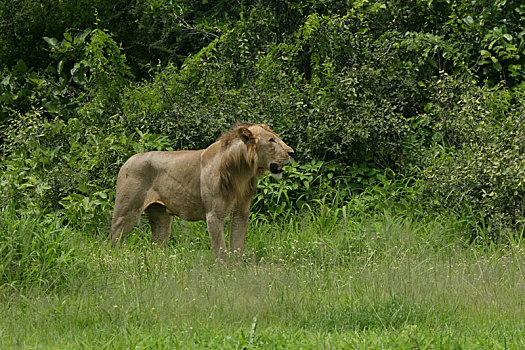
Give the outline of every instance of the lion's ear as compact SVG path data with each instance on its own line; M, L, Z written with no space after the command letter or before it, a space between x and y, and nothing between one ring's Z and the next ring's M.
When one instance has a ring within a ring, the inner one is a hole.
M239 134L240 137L244 143L248 143L249 141L253 139L253 135L251 131L248 128L244 127L239 127L237 130Z

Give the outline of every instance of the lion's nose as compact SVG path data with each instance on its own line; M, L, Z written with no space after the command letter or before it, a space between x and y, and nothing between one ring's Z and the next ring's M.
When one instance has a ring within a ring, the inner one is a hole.
M290 157L293 156L294 152L294 150L292 149L288 151L288 154Z

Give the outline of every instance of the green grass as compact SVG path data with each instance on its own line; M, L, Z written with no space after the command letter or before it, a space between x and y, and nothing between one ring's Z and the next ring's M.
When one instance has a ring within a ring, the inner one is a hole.
M525 248L518 239L514 244L473 246L459 240L463 226L459 219L420 216L402 212L377 211L370 213L330 208L326 206L313 213L287 217L276 222L258 217L253 219L248 235L245 262L239 265L225 265L214 262L204 225L174 222L174 236L168 250L149 246L146 226L137 227L126 246L112 250L103 243L73 230L60 221L3 210L2 252L12 251L16 245L7 246L22 229L26 230L25 245L40 252L44 242L37 237L49 231L45 245L49 252L25 261L25 268L44 271L38 279L28 275L4 275L0 293L0 348L119 348L266 348L361 348L417 348L421 349L446 348L523 348L525 344ZM30 252L19 249L18 258L11 256L10 267ZM68 263L56 263L64 253ZM51 257L54 265L45 265Z

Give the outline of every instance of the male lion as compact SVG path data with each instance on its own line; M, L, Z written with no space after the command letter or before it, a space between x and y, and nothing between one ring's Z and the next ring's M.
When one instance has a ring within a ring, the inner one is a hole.
M147 213L152 233L152 242L166 245L169 238L173 214L190 221L206 220L213 250L217 258L226 259L226 248L224 234L224 220L230 213L230 250L240 258L243 251L248 222L251 199L256 190L257 178L269 170L275 179L281 179L283 166L289 164L293 149L287 145L265 124L237 123L214 143L204 150L173 151L169 152L156 151L137 154L131 157L122 167L118 174L116 192L115 204L110 235L112 244L125 239L143 211Z

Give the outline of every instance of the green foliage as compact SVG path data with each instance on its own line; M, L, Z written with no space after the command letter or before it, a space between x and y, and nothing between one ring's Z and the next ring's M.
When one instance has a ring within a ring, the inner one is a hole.
M120 167L128 157L136 153L152 150L170 149L165 137L159 137L138 131L127 134L118 117L113 117L104 128L96 128L79 119L72 118L66 121L57 118L49 121L42 118L40 112L20 116L16 123L12 123L4 136L5 142L3 151L4 156L0 174L0 186L3 200L16 199L18 209L49 208L54 210L64 208L66 216L73 224L84 225L89 221L93 232L106 229L114 191L114 180Z
M93 3L50 1L40 6L21 0L23 7L1 3L0 12L14 19L0 28L1 68L0 91L2 150L1 184L4 198L24 198L23 206L46 206L54 210L64 210L70 222L81 226L88 222L106 223L111 206L114 177L123 161L138 149L191 149L207 147L235 121L266 122L297 150L297 163L289 167L289 179L279 183L263 178L254 206L256 212L279 215L333 201L343 201L369 188L380 191L391 188L385 184L405 176L407 187L425 178L426 191L423 197L438 210L465 207L474 212L472 226L519 229L522 221L522 143L521 128L524 39L523 4L517 0L487 1L340 1L265 1L196 3L191 1L133 1L120 4L99 0ZM35 18L38 8L47 13L47 19ZM60 10L64 20L58 21L53 9Z
M88 68L87 75L88 90L91 95L87 97L98 97L101 101L101 108L108 109L113 104L118 103L120 90L128 84L128 79L132 76L124 54L121 53L122 49L113 39L111 34L103 30L95 29L91 34L90 41L85 50L85 59L78 64L80 70L83 64ZM76 71L77 63L72 70L72 74ZM109 111L105 110L106 114Z
M18 113L24 113L32 109L44 108L51 115L60 114L66 118L71 117L79 106L78 99L79 87L85 84L86 65L85 61L80 61L90 30L89 29L73 37L69 32L64 33L64 40L59 42L56 38L43 37L51 48L51 55L56 62L47 67L46 72L37 72L30 68L20 59L10 72L6 72L0 85L0 114L0 122L7 120L9 115L13 117Z
M358 32L361 21L355 16L310 16L301 28L291 44L266 44L255 38L260 33L268 33L272 27L255 12L254 16L246 20L186 62L182 70L171 67L158 72L153 83L130 92L123 107L124 114L139 125L147 125L155 132L166 134L178 145L189 147L207 145L235 120L266 121L292 145L299 149L300 159L338 159L347 163L364 162L383 167L399 167L403 164L402 145L407 139L412 119L419 112L414 105L423 104L425 90L417 83L418 73L403 62L409 57L415 57L419 52L402 45L393 46L394 37L378 37L374 35L347 35L353 31Z
M510 86L518 85L523 81L524 75L525 32L522 30L525 26L525 6L522 1L516 0L509 1L505 0L492 1L488 0L473 1L463 1L451 7L451 12L448 19L443 28L443 33L449 36L449 42L454 45L453 56L446 58L451 60L456 67L464 67L476 70L478 76L483 80L487 79L493 86L503 80Z
M263 177L258 184L258 190L252 204L252 211L255 216L259 215L268 216L274 219L284 215L290 215L296 212L314 211L324 205L331 204L335 207L346 201L350 200L352 196L364 192L368 186L380 186L386 183L386 177L383 172L364 163L347 166L333 162L313 161L299 163L295 161L285 168L284 176L281 180L277 181L270 176ZM333 209L338 219L337 209Z
M108 1L102 0L86 0L70 1L52 0L35 2L31 0L18 0L14 1L0 1L0 16L2 20L0 30L0 70L11 67L16 64L19 59L23 59L27 65L37 71L46 69L53 59L48 55L46 42L42 41L42 37L59 38L71 28L84 28L91 27L95 21L95 8L102 10L104 2L109 7Z
M117 3L109 0L84 0L70 1L52 0L37 2L30 0L17 0L15 1L1 1L0 6L0 14L2 21L0 29L0 70L14 66L19 59L23 58L28 66L38 71L45 69L53 60L47 54L46 44L42 41L42 37L60 38L63 33L75 28L109 28L115 37L115 41L123 44L126 48L126 53L134 75L141 77L147 76L149 66L156 61L171 62L180 65L188 54L196 52L219 32L237 18L242 10L243 4L228 1L198 2L189 0L131 1Z
M258 191L253 202L253 212L270 214L274 218L297 211L301 212L315 205L314 201L333 194L334 188L339 185L339 181L333 177L337 167L335 164L313 161L306 163L298 163L293 161L286 169L284 177L281 181L276 181L270 176L266 176L258 183Z
M11 71L6 73L0 84L0 122L7 120L10 114L12 119L19 113L25 113L31 110L43 108L50 117L59 116L66 119L76 116L82 106L83 114L93 114L96 110L108 113L116 109L120 91L127 84L131 74L121 49L107 32L97 29L93 30L87 29L76 34L66 31L63 35L64 39L60 41L53 37L44 37L44 41L49 45L50 56L54 59L44 72L38 73L27 67L23 60L19 60L16 66Z
M525 214L525 207L523 199L525 195L525 130L523 120L525 113L525 96L523 88L511 92L500 87L492 89L482 88L469 89L459 94L450 92L458 88L465 88L464 84L458 85L445 76L438 89L442 91L437 97L438 103L432 107L431 116L436 122L434 135L438 138L429 165L425 170L427 193L442 207L457 210L467 206L478 223L478 229L483 234L498 238L503 229L519 231L523 229ZM448 99L454 99L457 103L451 108Z

